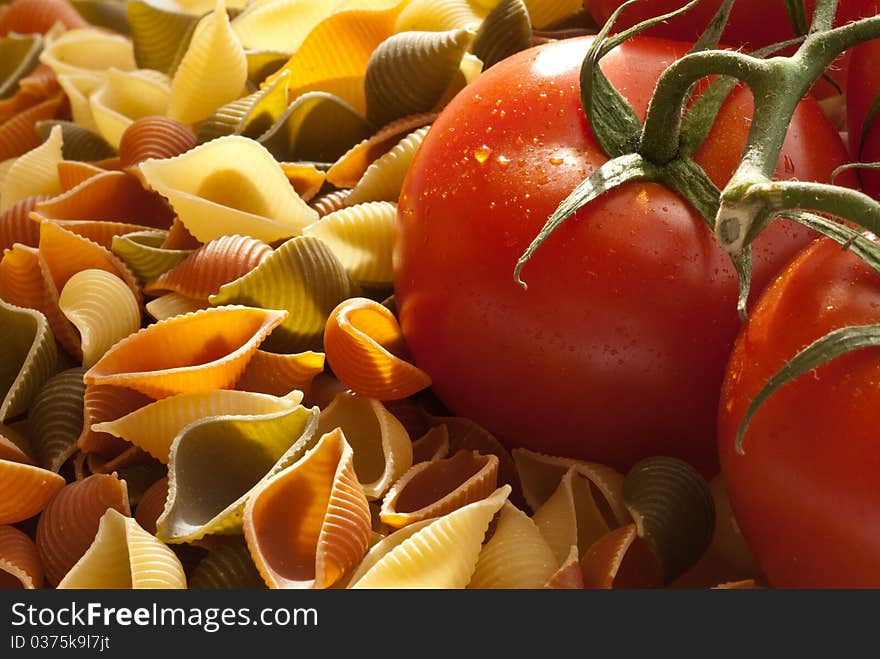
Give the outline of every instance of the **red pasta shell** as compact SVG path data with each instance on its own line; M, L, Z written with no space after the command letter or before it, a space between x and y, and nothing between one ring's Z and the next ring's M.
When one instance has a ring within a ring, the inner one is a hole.
M11 526L0 526L0 590L19 589L38 589L42 587L44 578L42 566L35 546L31 539L23 532Z
M39 224L30 218L30 213L39 202L45 200L46 196L30 196L14 204L0 215L0 254L4 250L12 247L14 243L18 243L34 247L38 246L39 238Z
M151 116L137 119L126 129L121 138L119 149L120 164L124 168L129 168L149 158L167 158L179 155L197 146L196 133L188 126L170 118L159 116Z
M5 36L11 32L22 34L35 33L46 34L56 22L60 22L68 29L88 27L89 23L80 15L72 5L64 0L14 0L0 17L0 36Z

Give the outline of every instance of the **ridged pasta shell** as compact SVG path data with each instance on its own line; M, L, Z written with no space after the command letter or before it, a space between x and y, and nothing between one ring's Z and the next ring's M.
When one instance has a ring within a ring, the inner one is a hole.
M310 201L314 196L318 194L324 185L326 178L325 172L318 168L317 164L309 163L295 163L281 162L280 165L287 178L291 185L300 197L305 201Z
M254 354L241 377L235 384L237 390L261 393L277 396L284 396L294 390L308 392L316 375L324 371L325 354L310 351L291 354L279 354L258 350Z
M71 121L61 120L39 121L35 127L37 131L44 139L48 139L55 125L61 128L63 138L62 155L65 160L57 164L60 167L64 161L78 161L82 165L86 161L99 161L116 156L116 150L100 135ZM65 186L62 181L61 189L66 190L73 186ZM100 168L95 168L95 173L101 173ZM59 169L59 180L62 175Z
M112 252L120 257L137 276L142 281L148 281L156 278L178 265L191 254L193 250L175 250L165 249L161 247L167 237L167 232L161 231L141 231L113 237L111 247Z
M39 135L34 129L35 124L40 121L51 119L59 112L64 100L64 95L59 93L22 111L0 125L0 161L16 158L41 145L41 139Z
M215 10L201 20L195 29L192 39L175 73L171 86L171 94L168 116L188 125L208 118L221 106L241 96L247 79L247 61L241 44L231 28L223 0L218 0Z
M417 113L433 111L459 71L460 64L475 33L475 29L458 29L442 32L411 31L395 34L381 43L371 56L365 74L366 116L375 125L384 125L396 119Z
M218 238L208 242L188 256L178 265L147 284L144 288L144 292L152 295L167 292L175 292L190 298L206 300L224 285L245 275L267 259L274 252L268 244L248 236L230 235Z
M18 202L32 196L43 195L52 196L60 193L61 189L57 171L57 164L63 159L62 152L63 135L60 127L54 127L47 141L18 158L0 183L0 212L5 211Z
M169 494L165 510L157 522L157 534L159 538L173 543L190 542L211 534L233 534L241 531L245 503L257 487L290 464L295 463L316 440L317 409L300 407L264 415L210 418L188 425L175 439L171 448L169 466Z
M68 100L73 121L77 124L89 130L98 131L97 126L92 115L89 100L89 96L100 87L104 80L101 75L94 73L81 73L77 74L62 74L58 76L58 83L63 90Z
M317 237L327 244L346 269L352 281L358 284L370 286L391 285L393 275L392 254L397 212L396 204L381 201L354 205L331 213L303 229L303 234Z
M29 94L39 98L47 98L57 92L60 88L56 75L49 67L43 64L39 64L32 72L19 80L19 87L21 92Z
M40 56L40 61L53 69L57 76L87 74L98 77L107 69L111 67L124 71L130 71L136 68L132 43L124 36L113 34L105 30L89 27L78 29L72 29L49 41Z
M449 458L414 465L394 484L384 497L380 513L381 521L394 529L419 521L442 516L470 503L486 498L497 487L498 457L461 450Z
M424 31L439 32L479 25L486 14L486 9L478 2L471 0L412 0L399 16L395 26L395 33L410 31Z
M352 450L339 429L323 436L303 458L255 489L245 508L244 534L256 565L267 584L272 588L328 588L358 564L368 549L371 526L370 512L367 500L354 471Z
M168 235L161 247L168 249L195 249L201 246L202 242L196 239L188 230L181 221L179 217L175 216L168 231Z
M265 584L251 557L247 545L242 543L224 545L213 550L199 562L188 579L188 588L193 589L243 589L252 590L266 588Z
M426 126L415 131L406 136L389 151L375 161L369 166L360 180L345 199L345 205L350 206L371 201L390 201L397 202L405 178L411 164L430 127Z
M200 16L185 12L178 12L140 0L130 0L126 5L126 17L131 29L136 61L140 68L157 70L170 75L178 53L178 49L182 43L187 43L192 32Z
M74 29L88 26L88 24L76 10L69 3L62 0L14 0L0 16L0 37L12 32L22 34L35 33L46 34L55 24L60 22L66 29Z
M65 484L64 478L50 471L34 466L0 459L0 524L13 524L29 518L43 511L52 498Z
M39 225L30 219L29 215L37 203L47 198L43 196L30 196L14 204L0 214L0 253L18 243L33 247L37 247L39 240Z
M297 196L277 162L263 146L252 140L239 136L226 136L201 145L177 157L162 160L148 159L140 164L141 173L152 188L168 198L183 223L193 236L203 242L229 234L247 235L269 242L294 235L317 218L317 213Z
M119 149L122 136L135 120L165 114L169 105L171 93L170 82L164 74L147 69L124 72L110 67L106 72L105 83L89 96L91 112L100 133L114 149Z
M203 143L224 135L242 135L255 139L270 129L286 110L288 105L287 88L288 73L281 76L269 85L249 95L226 104L214 112L210 117L200 124L198 132L198 143Z
M413 441L413 464L417 465L423 462L429 462L445 458L449 453L449 438L448 431L445 425L439 425L430 429L422 436L418 439Z
M69 191L85 181L106 171L100 167L87 162L66 160L62 160L57 166L60 184L63 192Z
M248 9L233 20L232 28L245 48L259 50L295 51L314 27L338 7L340 3L323 0L274 0L270 2L252 3Z
M130 387L156 399L183 393L190 393L231 387L241 374L253 353L264 339L287 315L285 311L259 309L237 306L228 306L200 311L158 322L118 342L84 375L86 384L108 384Z
M412 444L406 431L397 419L379 402L349 393L344 392L337 395L329 406L321 412L318 431L322 435L339 427L354 450L354 468L369 500L379 499L412 465Z
M582 0L524 0L533 26L538 29L542 29L560 21L565 18L570 16L583 8L583 4Z
M288 396L282 397L232 390L215 390L174 396L151 403L117 419L94 425L92 429L98 432L105 432L121 438L141 448L161 462L168 464L170 448L175 437L188 425L201 419L219 416L238 416L271 414L295 408L302 400L302 392L293 392Z
M291 53L287 52L256 50L246 50L245 52L248 65L248 84L252 87L259 87L264 80L281 69L281 67L291 58Z
M471 45L471 50L483 63L484 70L517 52L531 47L532 32L529 14L524 0L501 0L483 21Z
M43 584L44 574L35 545L25 533L11 526L0 526L0 590L21 589L29 590L41 588Z
M50 584L57 585L86 552L98 533L100 519L109 508L128 516L130 512L126 483L118 479L116 475L96 474L83 480L66 485L52 500L39 519L36 536L37 548L45 570L46 578Z
M119 34L130 35L130 29L126 17L126 3L115 0L71 0L72 4L79 14L91 25L105 28Z
M28 439L14 428L10 426L0 423L0 459L30 465L34 464L34 460L31 456L32 450Z
M50 316L52 311L48 302L46 287L40 266L39 249L16 243L11 249L6 249L0 262L0 288L4 300L15 306L39 311L45 315L50 329L50 335L54 330ZM47 376L54 373L54 369ZM56 309L56 315L60 315Z
M542 588L557 570L556 557L532 520L524 513L507 501L502 508L492 536L485 544L481 550L477 564L468 587L472 589L533 589Z
M74 368L63 371L49 379L40 390L34 399L28 416L31 441L40 466L57 473L63 465L77 450L77 441L83 427L83 400L86 386L81 379L86 369Z
M325 163L332 163L352 147L370 135L372 131L370 125L358 111L344 100L330 93L322 91L312 91L300 95L259 139L278 161L309 161Z
M109 474L147 463L154 459L138 447L130 446L117 455L111 457L93 453L86 454L88 468L92 473L99 474Z
M431 377L407 361L408 353L403 335L397 321L388 309L375 301L364 298L350 298L336 307L327 321L324 336L324 346L328 362L338 378L353 391L363 396L380 400L391 400L405 398L431 385Z
M43 44L43 38L36 34L12 34L8 34L0 39L0 99L7 98L15 92L20 79L27 75L37 66L39 55L42 50ZM0 18L0 27L5 22L3 18Z
M120 162L123 168L130 168L147 159L154 158L160 159L173 157L185 153L196 146L196 137L192 128L176 120L161 116L149 116L140 118L130 124L122 135L119 146Z
M585 588L593 589L624 588L647 588L660 586L663 582L662 568L645 541L637 535L636 524L630 524L609 532L594 542L581 559L581 569Z
M578 547L573 545L568 556L558 569L548 580L544 587L548 589L584 589L584 579L580 564L579 550Z
M485 499L470 504L429 522L397 545L393 539L396 533L375 546L366 557L373 564L364 572L359 571L351 579L351 588L465 588L470 581L476 567L484 537L491 521L504 504L510 492L509 486L504 486ZM369 556L393 547L379 558ZM406 527L397 533L406 533Z
M132 389L106 385L93 385L86 385L83 403L83 429L77 441L77 445L81 451L111 457L118 455L129 447L128 443L108 434L92 431L91 426L123 416L151 402L150 398Z
M720 473L709 483L715 507L715 526L710 550L722 558L742 575L761 576L761 570L753 553L743 535L732 509L724 478Z
M115 275L102 270L89 269L78 272L69 279L62 290L59 299L59 309L76 327L80 333L84 367L91 367L117 342L141 328L141 315L138 301L124 281Z
M155 482L167 476L167 467L156 460L149 459L120 466L115 470L120 479L126 482L130 505L138 508L144 495Z
M260 265L244 276L221 287L219 292L209 297L211 304L243 304L291 311L285 321L269 338L264 347L271 351L287 353L321 348L325 324L333 309L342 301L352 296L352 287L345 270L326 245L316 238L301 236L288 240L278 248Z
M208 308L208 305L204 301L192 299L176 293L170 293L159 297L147 303L145 306L146 311L157 321L165 320Z
M350 194L350 190L336 190L322 195L311 201L310 206L315 209L319 217L323 217L344 207L346 197Z
M186 579L182 564L171 549L141 528L134 519L127 517L110 508L101 519L97 535L88 550L58 585L58 589L186 589Z
M291 72L289 83L290 97L295 98L309 91L323 91L335 94L363 114L366 106L363 81L369 59L375 48L393 33L396 19L407 3L402 0L376 0L370 9L343 9L332 14L315 26L285 65L268 79L265 85L286 70ZM334 57L327 57L328 52L336 53Z
M1 423L26 411L39 390L55 371L58 357L54 340L45 316L37 310L18 307L0 300L0 336L4 337L0 344L0 416Z
M156 531L156 522L164 510L166 504L168 493L168 480L167 476L158 480L149 487L141 498L137 506L135 513L135 518L139 525L148 532L155 535Z

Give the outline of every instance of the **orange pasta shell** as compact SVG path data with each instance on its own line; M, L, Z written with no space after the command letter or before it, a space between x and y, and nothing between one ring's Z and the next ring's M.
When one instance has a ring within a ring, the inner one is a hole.
M47 506L54 495L64 486L65 482L62 477L50 471L34 466L0 459L0 524L13 524L29 518L40 512Z
M44 578L43 569L35 545L25 533L11 526L0 526L0 590L17 589L38 589L42 587Z
M60 93L17 114L0 125L0 161L17 157L40 145L43 140L35 128L35 124L39 121L51 119L58 114L66 97Z

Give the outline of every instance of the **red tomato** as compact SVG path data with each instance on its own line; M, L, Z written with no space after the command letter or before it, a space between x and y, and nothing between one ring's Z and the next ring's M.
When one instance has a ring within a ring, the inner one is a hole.
M395 251L395 284L401 325L416 363L432 376L436 393L454 413L473 418L509 444L612 464L624 470L644 456L666 454L686 459L708 476L717 471L715 432L718 396L727 358L740 324L735 311L736 281L732 267L702 219L676 195L658 184L630 183L584 207L546 242L523 273L530 287L526 291L513 282L514 264L558 204L582 179L608 159L595 141L580 104L578 74L590 37L557 42L525 51L489 69L455 98L435 122L408 174L399 203L399 228ZM797 110L780 159L779 177L825 181L846 156L846 149L814 100L806 99ZM642 117L659 73L689 48L683 43L638 37L604 58L602 68ZM724 184L738 162L750 121L751 96L741 89L730 97L697 158L718 185ZM755 244L754 287L758 291L810 238L802 228L776 222Z
M770 582L779 587L880 587L880 446L877 435L880 419L880 350L866 349L840 357L778 389L755 414L745 437L745 455L734 453L735 433L748 405L766 381L796 353L831 330L846 326L880 323L880 277L861 260L825 238L809 246L785 270L761 298L733 350L722 393L719 420L719 448L724 475L737 521Z
M875 116L863 141L862 137L864 124L871 104L880 92L880 70L876 64L880 59L880 39L861 44L853 50L849 77L847 103L848 137L852 159L864 162L873 162L880 161L880 114ZM864 169L858 171L864 192L880 200L880 171Z

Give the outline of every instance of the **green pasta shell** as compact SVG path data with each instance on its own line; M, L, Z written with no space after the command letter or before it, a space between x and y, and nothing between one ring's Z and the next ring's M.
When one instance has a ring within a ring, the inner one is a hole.
M132 0L127 3L126 18L131 30L136 62L140 68L152 69L172 75L192 37L192 33L200 17L196 15L163 9L142 0Z
M106 28L120 34L131 35L131 30L127 18L127 3L123 0L71 0L71 3L82 17L92 25Z
M0 335L3 339L0 343L0 423L19 415L27 409L42 385L55 373L58 357L56 345L46 317L39 311L17 307L0 300Z
M62 155L65 160L82 161L97 161L111 158L116 155L116 150L100 135L74 122L62 120L47 120L38 122L35 127L44 140L48 138L54 126L59 126L62 131Z
M284 322L272 332L261 347L272 352L290 353L322 349L324 327L331 312L340 302L353 296L355 291L344 267L325 243L315 237L297 236L285 242L257 267L246 275L221 287L219 291L208 299L212 305L239 304L270 309L286 309L290 312Z
M83 415L85 388L83 377L86 369L80 367L62 371L48 380L36 395L29 411L29 432L39 465L44 468L57 473L63 465L77 450L76 444L83 427Z
M188 585L190 589L265 589L266 585L255 566L247 547L245 543L236 543L222 546L210 552L196 567L189 578Z
M187 258L194 250L175 250L161 247L167 236L167 231L141 231L113 237L111 250L127 264L142 282L149 281L172 269Z
M246 60L247 60L248 82L254 86L258 86L268 77L280 69L291 58L291 53L287 52L260 50L245 50Z
M11 34L0 39L0 99L7 98L16 92L19 80L29 74L38 65L38 59L43 47L43 39L41 35L35 34L23 35Z
M261 136L275 124L287 108L287 81L290 76L290 72L285 72L266 87L221 107L198 127L198 143L200 144L225 135L242 135L255 139Z
M473 31L464 28L442 32L405 32L393 35L381 43L371 55L366 71L365 82L367 117L374 125L381 126L401 117L433 110L459 72L460 64L474 35Z
M333 94L315 91L303 94L293 101L281 117L258 141L264 144L277 160L284 162L305 161L320 163L332 163L354 145L371 135L373 131L368 123L353 107Z
M515 53L530 47L532 34L530 19L525 3L521 0L501 0L483 21L471 45L471 52L483 62L484 70Z
M234 534L241 531L244 507L250 492L261 483L300 458L315 443L319 409L299 407L268 415L211 417L191 424L181 431L172 444L169 463L169 491L165 509L157 521L157 537L168 543L192 542L209 534Z

